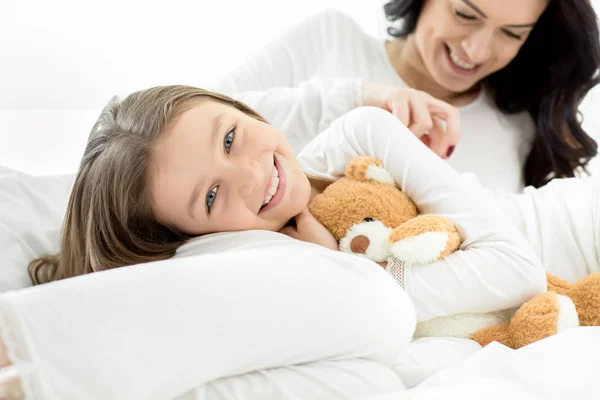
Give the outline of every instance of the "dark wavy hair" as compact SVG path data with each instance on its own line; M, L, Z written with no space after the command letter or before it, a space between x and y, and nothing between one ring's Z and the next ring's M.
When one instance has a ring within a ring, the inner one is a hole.
M490 89L499 110L506 113L530 112L535 124L535 135L531 151L527 158L524 169L525 183L537 187L542 186L554 178L571 177L579 170L585 171L587 164L597 153L597 143L581 128L582 117L577 109L585 95L599 82L598 71L600 64L600 37L596 15L589 0L551 0L516 57L503 69L485 78L483 82ZM402 20L399 28L389 27L387 33L396 38L405 37L415 30L425 0L392 0L384 5L385 16L392 22Z

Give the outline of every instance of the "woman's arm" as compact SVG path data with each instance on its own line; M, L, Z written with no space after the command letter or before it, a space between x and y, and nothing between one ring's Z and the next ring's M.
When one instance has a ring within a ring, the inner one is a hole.
M337 58L335 53L342 50L340 33L346 32L348 40L357 35L365 36L356 22L348 16L338 11L332 10L326 10L315 14L291 26L286 30L271 40L262 48L248 59L243 61L225 76L216 82L216 87L228 93L239 93L258 90L267 90L274 87L295 87L301 82L309 80L320 73L331 60Z
M272 125L284 133L295 150L299 150L311 139L330 125L333 120L362 105L379 107L391 112L405 124L414 134L427 142L430 148L442 157L446 157L459 139L459 113L457 109L425 93L407 88L397 88L363 81L368 70L354 66L361 61L363 65L369 49L361 46L369 38L352 18L338 11L328 10L319 13L292 27L271 42L264 48L215 84L210 89L223 93L243 102L258 111ZM445 128L439 121L446 120ZM335 76L331 77L331 71L335 71Z
M215 91L226 94L249 105L260 113L274 126L282 131L290 138L306 142L323 130L336 118L360 105L360 79L352 74L352 79L337 79L337 77L325 77L323 73L329 63L339 61L339 52L343 53L342 38L351 42L355 36L363 38L364 34L356 22L343 13L331 9L318 13L294 25L272 40L262 49L208 88ZM318 75L323 79L315 79Z
M455 223L463 239L461 250L438 262L427 265L405 266L405 289L415 304L418 320L422 321L441 316L464 312L489 312L516 307L546 289L544 270L536 255L522 235L503 218L480 191L472 188L471 184L428 149L403 125L389 113L376 108L365 107L356 110L337 120L325 131L311 142L299 156L299 162L309 177L317 179L334 180L342 176L349 161L357 155L370 155L381 160L405 193L416 203L421 213L445 216Z
M319 79L315 78L309 81L301 82L295 88L276 87L265 90L257 90L240 93L224 93L248 105L258 112L274 127L284 133L294 150L299 151L309 141L328 126L338 117L362 105L362 79ZM212 90L224 92L217 88Z

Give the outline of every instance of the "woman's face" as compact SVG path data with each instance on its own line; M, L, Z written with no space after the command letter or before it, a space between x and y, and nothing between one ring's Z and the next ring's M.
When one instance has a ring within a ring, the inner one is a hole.
M183 113L161 136L152 154L149 172L151 193L155 215L161 223L173 226L183 232L195 235L227 231L239 231L256 229L277 231L306 206L310 195L310 183L296 161L293 151L281 133L269 125L255 119L232 107L218 102L207 100L199 103Z
M517 54L548 4L548 0L425 0L423 8L415 32L414 39L426 69L435 81L441 86L453 92L464 92L489 75L505 67Z

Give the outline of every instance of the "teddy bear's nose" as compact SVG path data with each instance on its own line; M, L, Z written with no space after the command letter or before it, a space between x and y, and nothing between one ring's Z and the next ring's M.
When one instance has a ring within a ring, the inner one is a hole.
M370 244L370 241L367 236L363 235L360 235L353 238L350 244L350 248L353 253L361 254L365 254Z

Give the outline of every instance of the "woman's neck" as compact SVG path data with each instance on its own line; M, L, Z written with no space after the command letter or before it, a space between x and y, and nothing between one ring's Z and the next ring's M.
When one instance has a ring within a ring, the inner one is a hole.
M444 88L435 81L426 68L420 53L417 49L413 34L404 39L397 39L386 42L386 48L388 56L396 72L409 87L426 92L439 99L447 102L455 106L461 106L471 103L478 96L480 89L479 85L465 92L457 93Z

